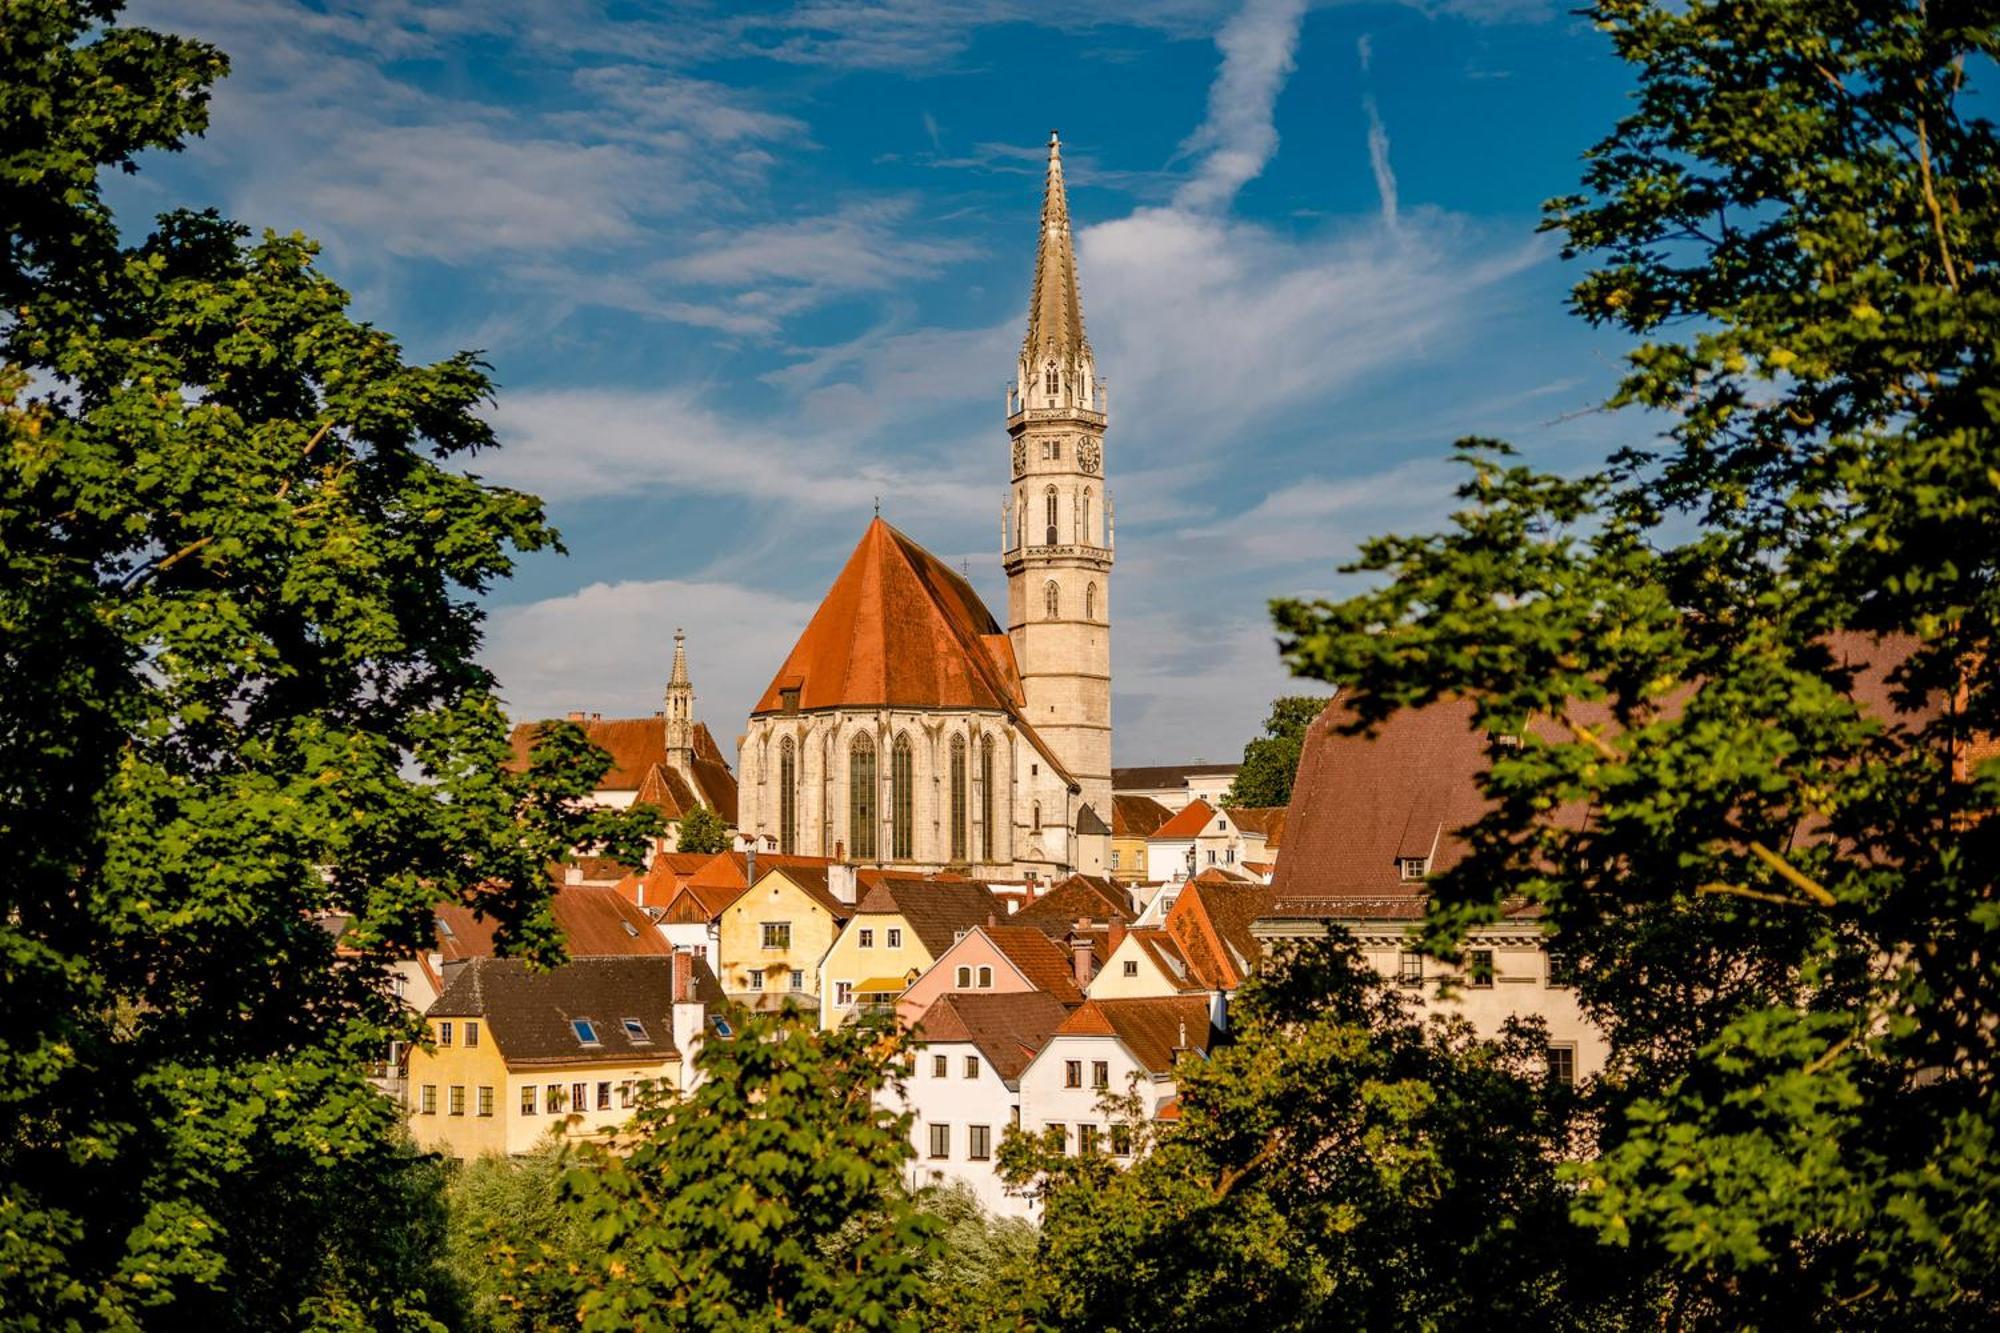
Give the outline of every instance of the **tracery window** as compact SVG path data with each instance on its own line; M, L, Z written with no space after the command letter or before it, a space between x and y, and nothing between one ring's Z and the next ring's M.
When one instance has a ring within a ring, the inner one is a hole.
M1044 390L1046 394L1053 396L1059 392L1059 377L1055 361L1049 361L1045 368Z
M914 808L913 750L907 734L899 734L892 749L892 858L900 860L913 859Z
M1094 621L1097 616L1096 602L1097 598L1097 589L1094 582L1087 585L1085 599L1084 617L1088 621Z
M1081 498L1080 521L1077 536L1078 544L1092 544L1092 535L1093 531L1091 518L1092 500L1092 491L1086 487Z
M1060 597L1059 586L1056 581L1050 580L1045 585L1044 594L1046 618L1053 620L1059 617L1060 605Z
M783 738L780 747L779 774L779 850L784 854L794 854L796 850L797 796L797 771L796 752L794 740L790 736Z
M968 775L966 742L964 736L953 736L950 748L950 856L955 863L967 860L969 843L967 823L969 810L967 786Z
M856 736L851 746L849 772L849 840L850 856L856 859L873 859L876 853L877 789L877 768L875 748L871 739L864 734Z
M1051 486L1046 489L1045 500L1046 544L1053 546L1058 542L1058 497L1056 488Z
M994 793L993 783L994 763L994 740L990 735L982 740L980 763L980 800L981 806L980 821L982 833L982 859L990 863L995 859L994 850L995 845L993 823Z

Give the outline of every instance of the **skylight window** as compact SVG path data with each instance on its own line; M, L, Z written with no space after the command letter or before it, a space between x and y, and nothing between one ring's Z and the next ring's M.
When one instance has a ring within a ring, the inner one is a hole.
M434 917L435 927L439 934L448 939L456 937L448 921L441 917Z
M710 1026L719 1038L727 1039L733 1036L733 1029L726 1019L718 1015L710 1015L709 1020Z
M650 1044L651 1038L640 1019L632 1017L625 1017L620 1021L625 1034L629 1040L635 1044Z
M640 935L638 930L630 921L621 921L621 925L625 933L632 938L636 938Z
M594 1021L587 1018L571 1019L571 1025L580 1044L589 1047L601 1045Z

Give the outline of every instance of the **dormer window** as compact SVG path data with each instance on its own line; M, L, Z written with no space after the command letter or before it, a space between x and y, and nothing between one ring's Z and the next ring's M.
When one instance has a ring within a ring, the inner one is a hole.
M1398 859L1399 878L1406 882L1423 880L1428 875L1428 857L1403 857Z
M570 1021L573 1031L580 1045L587 1047L596 1047L601 1045L594 1021L587 1018L577 1018Z
M780 690L781 708L785 713L794 714L799 711L800 703L800 689L796 687L787 687Z
M626 1036L634 1045L651 1044L651 1038L641 1020L634 1017L626 1017L621 1020L621 1025Z

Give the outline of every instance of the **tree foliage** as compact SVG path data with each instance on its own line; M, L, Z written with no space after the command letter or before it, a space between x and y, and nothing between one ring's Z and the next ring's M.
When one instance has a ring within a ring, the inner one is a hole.
M730 850L731 838L728 826L709 806L697 804L683 815L679 821L677 835L677 851L684 853L717 853Z
M653 1097L635 1117L636 1144L627 1155L591 1148L567 1179L571 1206L602 1255L576 1281L579 1318L585 1330L919 1329L926 1269L940 1256L936 1221L918 1209L901 1176L911 1155L908 1118L879 1110L875 1097L899 1084L907 1057L899 1037L865 1024L820 1033L812 1017L788 1005L781 1014L733 1014L731 1036L710 1035L697 1057L701 1083L687 1098Z
M1269 807L1288 806L1307 729L1328 704L1324 696L1286 696L1275 699L1264 723L1264 734L1246 743L1240 768L1223 800L1226 806Z
M1471 831L1472 855L1436 881L1428 940L1444 954L1513 893L1537 901L1614 1047L1598 1156L1578 1166L1576 1218L1653 1274L1668 1319L1679 1326L1983 1326L2000 1316L1996 1052L1995 768L1976 741L2000 733L1993 644L2000 607L2000 138L1968 99L1993 89L2000 17L1993 4L1600 1L1588 11L1638 76L1636 106L1587 157L1583 193L1551 203L1548 223L1591 268L1574 290L1579 314L1639 338L1612 404L1661 412L1665 433L1582 480L1536 475L1490 442L1468 441L1464 508L1444 534L1370 542L1357 568L1382 576L1377 590L1343 602L1282 606L1288 657L1302 674L1338 682L1363 726L1399 708L1468 697L1493 744L1485 783L1496 804Z
M1015 1181L1039 1180L1045 1201L1039 1289L1052 1325L1080 1329L1592 1327L1615 1283L1611 1266L1578 1261L1593 1240L1566 1218L1568 1196L1555 1171L1575 1131L1576 1097L1546 1078L1543 1033L1523 1024L1498 1042L1475 1041L1463 1019L1419 1019L1410 998L1378 976L1345 939L1303 944L1242 991L1234 1011L1234 1040L1178 1067L1181 1119L1127 1170L1106 1153L1083 1157L1017 1134L1002 1145L1005 1165ZM1143 1122L1148 1108L1134 1104L1122 1113Z
M384 963L417 948L440 897L463 897L499 919L508 946L558 956L543 867L572 845L598 844L637 855L648 820L579 805L606 763L573 728L552 730L524 774L507 771L506 727L478 649L478 593L509 573L514 555L555 541L534 498L484 484L459 466L494 442L478 412L490 385L474 355L412 365L385 332L354 320L305 239L250 233L210 213L168 213L136 244L123 243L98 177L201 131L223 56L201 43L119 25L107 0L20 0L0 30L0 430L0 860L9 871L0 891L0 1305L12 1326L420 1327L448 1311L432 1265L439 1219L419 1196L427 1171L396 1133L397 1110L362 1081L362 1065L410 1025L384 985Z

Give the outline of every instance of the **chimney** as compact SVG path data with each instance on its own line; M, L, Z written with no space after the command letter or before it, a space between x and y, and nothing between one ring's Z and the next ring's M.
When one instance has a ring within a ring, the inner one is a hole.
M1125 937L1126 927L1123 923L1114 920L1109 925L1107 956L1111 953L1115 953Z
M1074 978L1079 990L1087 987L1091 979L1091 944L1087 938L1079 935L1072 937L1071 945Z
M586 715L583 711L577 710L572 710L566 714L566 721L576 723L582 723L586 721Z
M855 866L834 863L827 866L829 892L841 902L852 905L858 901L858 888Z
M998 922L996 913L989 912L986 924L989 928L997 926Z
M746 850L746 886L753 888L757 881L757 850L754 840Z
M678 1004L689 1003L693 998L693 984L692 957L684 951L677 949L672 956L674 972L674 1002Z

